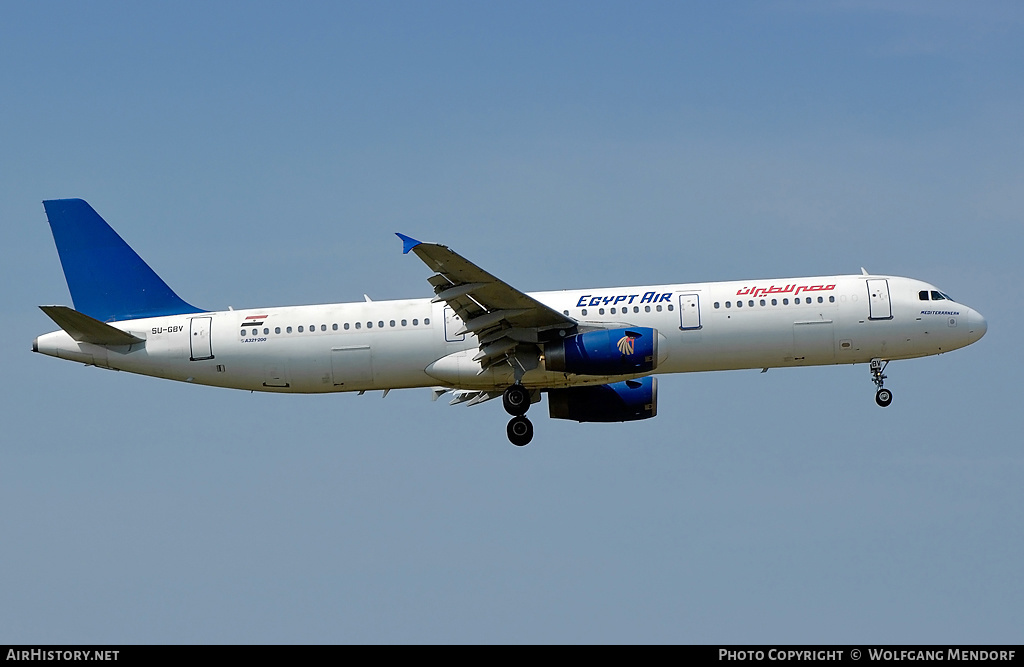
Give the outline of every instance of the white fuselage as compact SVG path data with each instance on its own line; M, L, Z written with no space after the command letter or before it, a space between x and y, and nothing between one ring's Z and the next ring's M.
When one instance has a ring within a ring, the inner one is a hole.
M119 370L199 384L259 391L312 393L439 386L467 389L500 389L515 382L508 364L480 373L477 339L472 335L455 335L462 324L445 304L422 299L284 307L202 313L113 322L114 326L145 341L131 346L105 346L76 342L63 330L37 337L33 349L48 355ZM933 355L966 346L985 334L985 319L974 310L948 299L923 300L920 293L940 295L934 286L912 279L888 276L849 275L821 277L538 292L529 296L587 326L652 327L659 333L657 374L717 370L859 363ZM626 376L603 377L547 372L542 364L522 377L527 388L554 388L623 380Z

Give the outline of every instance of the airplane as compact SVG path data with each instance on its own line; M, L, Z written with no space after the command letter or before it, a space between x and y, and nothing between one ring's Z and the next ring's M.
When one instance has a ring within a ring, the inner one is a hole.
M431 387L434 399L451 392L453 404L475 405L500 396L510 419L505 432L514 446L528 445L535 433L526 411L546 393L549 417L584 422L621 422L653 418L658 412L657 374L868 363L878 406L889 407L893 393L883 385L888 362L940 354L975 343L988 331L984 316L930 284L910 278L868 273L813 277L562 290L525 294L441 244L421 242L400 233L404 254L413 253L429 267L433 297L413 299L216 311L205 311L182 300L84 199L58 199L43 202L74 306L39 306L61 329L35 338L32 351L94 366L197 384L254 391L289 393L359 392Z

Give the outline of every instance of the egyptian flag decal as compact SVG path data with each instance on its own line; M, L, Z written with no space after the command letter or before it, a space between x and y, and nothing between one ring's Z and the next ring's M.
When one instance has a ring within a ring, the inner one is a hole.
M267 315L256 315L246 317L242 325L243 327L248 326L259 326L263 324L265 319L266 319Z

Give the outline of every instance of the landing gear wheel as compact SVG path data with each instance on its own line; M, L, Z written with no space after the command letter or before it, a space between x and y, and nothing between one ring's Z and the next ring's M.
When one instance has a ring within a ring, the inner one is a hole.
M877 404L881 407L886 407L890 405L892 401L892 394L890 390L882 388L877 391L875 399Z
M889 362L886 360L876 358L871 360L870 365L872 380L877 387L877 390L875 399L877 404L881 407L888 407L892 401L892 393L883 387L885 378L884 371Z
M522 385L517 383L510 386L506 389L503 395L503 407L508 414L514 416L523 416L528 410L531 403L531 399L530 392Z
M507 428L507 435L510 441L513 445L521 447L530 443L533 437L533 425L527 417L521 415L512 418L508 423Z

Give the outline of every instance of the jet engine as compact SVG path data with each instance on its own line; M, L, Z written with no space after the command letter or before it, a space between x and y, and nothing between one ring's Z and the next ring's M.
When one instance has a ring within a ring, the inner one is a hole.
M560 341L545 344L545 366L548 371L573 373L585 375L625 375L646 373L656 369L658 358L658 334L653 328L618 328L577 334Z
M549 414L551 418L574 420L580 422L620 422L647 419L657 415L657 380L651 376L640 379L602 385L548 390Z

